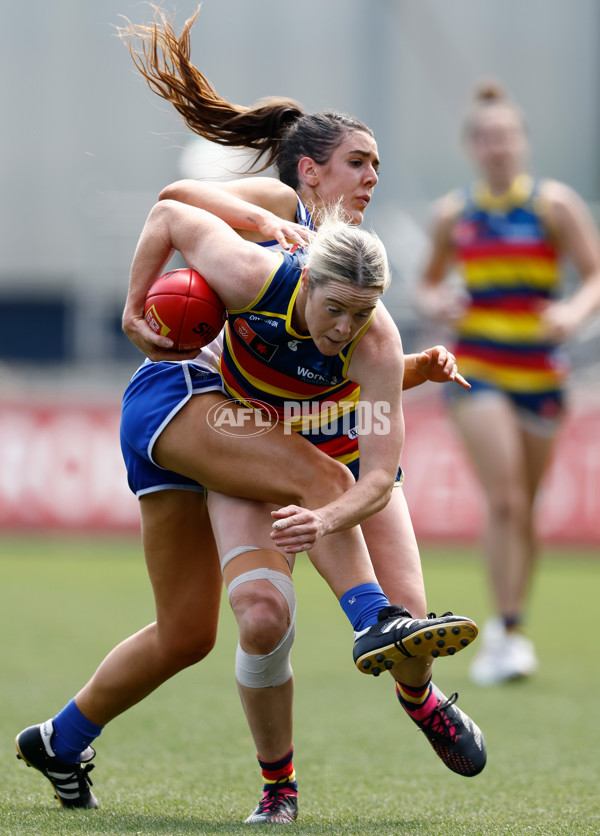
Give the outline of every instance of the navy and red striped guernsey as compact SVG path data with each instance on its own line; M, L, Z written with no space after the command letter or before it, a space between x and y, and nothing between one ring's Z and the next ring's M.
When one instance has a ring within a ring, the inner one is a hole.
M455 195L459 210L453 233L455 257L469 294L468 306L457 325L458 339L453 349L462 374L473 382L481 378L509 392L555 392L562 386L568 369L567 359L562 349L543 337L542 312L544 304L557 296L561 280L557 244L550 233L546 219L547 203L540 194L539 183L528 175L519 175L505 196L495 197L481 184Z
M300 286L301 266L297 257L282 252L280 266L268 277L260 292L247 308L229 311L220 371L227 391L231 397L256 407L258 402L269 405L270 413L331 456L355 470L358 464L358 434L357 430L359 386L347 378L347 371L354 348L372 322L372 315L354 340L338 355L327 356L320 353L310 335L297 333L292 325L292 313Z

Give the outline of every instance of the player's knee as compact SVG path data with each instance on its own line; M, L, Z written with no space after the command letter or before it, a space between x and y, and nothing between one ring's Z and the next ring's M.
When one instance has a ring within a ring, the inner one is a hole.
M498 485L495 490L489 498L489 503L491 516L497 521L506 524L510 523L514 524L525 523L529 512L529 505L526 492L517 485L513 484L508 484L505 486Z
M227 585L229 600L238 624L241 646L250 653L259 654L269 654L282 639L292 622L296 604L294 589L288 563L284 555L275 550L244 545L234 548L221 557L223 576Z
M283 684L291 678L292 672L290 661L290 653L295 637L295 616L296 602L291 579L285 575L281 578L274 577L283 573L273 572L271 581L276 585L285 601L285 609L288 614L288 624L287 628L277 643L267 650L272 641L265 642L262 653L257 647L243 648L240 640L237 650L235 670L238 683L246 688L260 688L275 687Z
M275 648L267 654L249 654L238 644L235 669L238 683L247 688L259 688L276 687L285 683L292 677L292 669L290 661L290 653L295 635L295 626L293 620L287 631Z
M201 624L177 621L166 625L160 623L156 625L156 644L159 652L162 656L167 667L175 672L195 664L205 658L215 646L217 634L217 624Z
M255 654L268 654L275 648L289 627L290 615L286 601L277 590L268 580L258 580L251 583L240 584L231 594L230 602L238 624L241 645L247 652Z

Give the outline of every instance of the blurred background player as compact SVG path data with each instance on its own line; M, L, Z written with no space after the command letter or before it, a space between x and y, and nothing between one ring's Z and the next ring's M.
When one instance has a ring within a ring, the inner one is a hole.
M528 173L527 160L529 147L524 115L499 84L486 82L475 89L464 127L464 143L479 178L472 186L452 192L437 202L431 234L432 248L418 289L419 307L431 317L455 329L455 353L461 370L473 385L469 392L447 391L452 417L484 490L488 513L484 547L495 615L483 629L481 648L471 666L472 679L480 685L490 685L533 674L538 664L533 643L522 631L537 551L534 524L535 497L549 462L565 408L565 383L569 368L561 345L575 334L600 305L600 243L596 227L583 201L570 187L556 181L535 178ZM570 257L581 279L580 287L567 298L559 299L561 284L560 259ZM458 266L463 285L446 281L452 266Z

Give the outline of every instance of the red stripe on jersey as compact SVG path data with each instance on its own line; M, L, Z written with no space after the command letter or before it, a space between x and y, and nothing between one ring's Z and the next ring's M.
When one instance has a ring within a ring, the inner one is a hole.
M463 244L458 244L457 249L460 254L460 258L466 261L487 258L537 258L545 260L557 260L557 250L553 244L545 241L523 243L500 240L496 242L487 242Z
M354 452L358 447L358 439L356 438L350 439L345 435L330 439L325 442L315 445L322 451L331 457L336 457L348 454Z
M300 398L307 397L318 397L329 392L334 400L339 400L344 396L351 393L357 385L352 381L347 381L345 386L338 388L327 385L320 385L313 383L307 383L295 376L290 376L276 370L254 358L249 350L239 343L232 340L233 350L233 356L241 367L250 375L270 386L292 393ZM223 368L230 376L229 383L231 378L235 380L238 387L244 387L244 381L239 379L236 374L241 374L237 368L233 371L227 368L226 364L222 363Z
M233 374L224 362L221 365L221 373L224 381L229 388L244 397L261 399L259 395L251 394L246 387L247 381L241 380ZM346 385L332 392L328 392L325 388L325 393L329 395L332 401L339 402L350 396L358 385L352 381L348 381ZM273 395L266 391L264 394L265 401L269 401L269 409L278 414L281 419L284 415L283 408L275 406L273 402ZM320 393L317 387L312 387L309 393L318 401ZM309 400L309 398L303 398L292 391L290 398L292 400ZM293 380L293 378L288 378L288 380Z
M459 342L454 348L454 353L458 361L471 358L518 369L539 370L546 370L555 366L555 362L549 362L549 357L547 351L506 351L501 348L482 346Z
M473 300L469 306L469 311L484 310L500 310L517 313L540 313L545 301L540 298L540 294L531 290L524 290L523 292L513 295L508 294L505 296L499 294L488 297L475 295Z

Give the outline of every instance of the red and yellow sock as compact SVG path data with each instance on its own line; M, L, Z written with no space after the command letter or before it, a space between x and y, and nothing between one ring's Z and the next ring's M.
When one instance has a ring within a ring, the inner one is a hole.
M438 700L433 690L431 677L423 686L414 686L396 682L396 692L401 705L413 720L422 727L426 726L435 731L445 730L452 736L456 731L450 721L438 712L434 713L438 705Z
M437 707L437 699L432 688L431 677L424 685L420 686L407 685L396 681L396 690L399 701L408 714L416 720L421 721L431 714L433 710Z
M288 753L280 760L276 762L268 762L264 761L257 755L258 762L261 768L264 784L264 790L268 789L275 784L296 793L298 788L293 763L293 746Z

